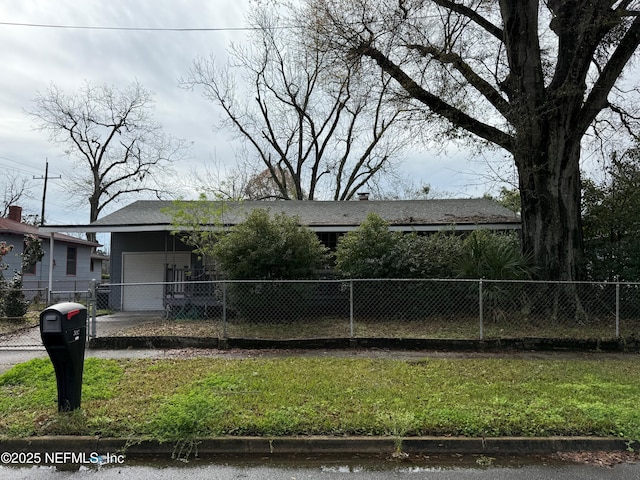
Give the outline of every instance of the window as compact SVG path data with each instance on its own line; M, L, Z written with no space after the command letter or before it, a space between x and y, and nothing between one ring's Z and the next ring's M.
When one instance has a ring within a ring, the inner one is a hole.
M76 275L77 257L77 247L73 246L67 246L66 273L68 275Z
M32 265L26 266L23 270L23 274L28 275L35 275L36 273L36 263ZM27 247L27 246L26 242L24 242L23 245L23 251L24 253Z
M316 232L322 244L330 250L335 252L339 238L343 233L332 232Z
M36 264L31 264L33 265L26 266L24 269L23 273L26 275L35 275L36 273Z

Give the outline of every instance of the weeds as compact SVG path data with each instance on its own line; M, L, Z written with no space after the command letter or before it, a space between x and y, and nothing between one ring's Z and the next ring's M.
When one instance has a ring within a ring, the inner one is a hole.
M636 407L640 391L640 365L634 360L596 361L582 360L544 361L489 359L433 359L417 362L375 359L297 358L233 360L200 358L167 360L86 360L81 411L66 414L57 413L55 378L50 360L37 359L17 366L0 376L0 436L19 437L47 434L80 434L153 439L176 442L176 455L193 454L201 437L221 435L385 435L396 439L397 452L402 453L402 438L413 435L524 436L579 435L615 436L634 441L640 440L640 413Z

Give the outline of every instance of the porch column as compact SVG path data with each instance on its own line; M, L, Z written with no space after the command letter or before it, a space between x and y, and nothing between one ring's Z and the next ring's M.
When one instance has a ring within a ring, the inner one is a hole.
M47 304L50 305L51 303L51 295L53 283L54 254L54 234L55 233L51 232L49 241L50 245L49 258L49 272L48 285L47 300Z

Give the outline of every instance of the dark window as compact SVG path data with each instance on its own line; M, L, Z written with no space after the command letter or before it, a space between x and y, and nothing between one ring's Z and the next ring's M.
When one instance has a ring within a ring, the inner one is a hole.
M317 236L319 237L321 243L332 251L335 251L339 238L343 234L335 232L317 232Z
M36 273L36 264L31 265L27 266L26 266L23 271L24 274L29 275L35 275ZM25 243L23 243L23 252L25 251L27 246L25 241Z
M73 246L68 246L67 249L66 272L67 275L76 275L77 261L77 247Z

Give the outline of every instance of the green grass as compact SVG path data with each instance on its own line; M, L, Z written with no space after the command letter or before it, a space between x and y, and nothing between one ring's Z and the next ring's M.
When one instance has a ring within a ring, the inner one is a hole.
M58 415L54 372L48 359L37 359L17 366L0 377L0 435L12 437L52 434L75 434L184 440L213 435L376 435L399 436L432 435L501 436L597 435L640 439L640 409L636 406L640 393L640 364L635 360L606 360L426 359L418 361L379 359L301 358L224 360L207 358L160 360L102 360L90 358L85 363L82 410Z

